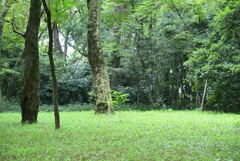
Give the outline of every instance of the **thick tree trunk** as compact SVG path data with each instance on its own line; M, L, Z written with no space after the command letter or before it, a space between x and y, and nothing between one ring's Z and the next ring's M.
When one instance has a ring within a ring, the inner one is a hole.
M23 53L25 57L24 79L24 83L23 94L21 100L22 123L27 123L25 122L32 123L37 122L37 119L39 106L40 96L39 98L40 88L39 66L39 58L38 37L40 23L41 9L41 1L37 0L31 0L30 5L30 11L28 23L25 40L25 47Z
M65 58L64 53L62 49L61 42L60 44L59 31L58 26L59 25L55 24L53 26L53 37L54 45L54 49L56 53L59 58L63 59Z
M53 57L53 31L52 26L51 13L49 9L45 0L42 0L45 12L46 12L47 16L47 24L48 28L49 40L48 54L50 63L52 79L53 98L54 109L55 125L55 129L59 129L60 127L60 118L58 106L58 95L57 80L55 72L55 67Z
M89 18L88 21L88 59L92 69L93 77L93 81L94 89L96 97L96 113L113 113L114 111L112 107L112 101L110 87L109 78L107 68L107 66L104 60L104 57L100 43L99 22L100 24L100 0L89 0L87 1L88 5Z

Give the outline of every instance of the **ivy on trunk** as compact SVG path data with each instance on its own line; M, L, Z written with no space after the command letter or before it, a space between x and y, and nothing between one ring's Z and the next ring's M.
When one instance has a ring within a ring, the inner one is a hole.
M100 42L99 24L100 22L100 1L98 0L89 0L87 1L88 5L88 16L89 14L88 23L88 59L92 69L94 90L96 97L96 113L113 113L114 111L112 105L112 101L110 87L109 78L107 68L107 66L104 60L104 57Z

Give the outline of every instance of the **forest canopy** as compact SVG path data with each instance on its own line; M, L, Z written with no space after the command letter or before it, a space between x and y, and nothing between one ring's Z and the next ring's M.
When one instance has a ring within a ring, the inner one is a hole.
M5 161L32 160L83 161L88 160L111 161L158 161L221 160L238 161L240 157L240 19L240 0L60 0L1 0L0 9L0 160Z
M0 18L0 105L2 111L20 110L19 101L23 110L24 106L42 106L53 103L52 98L52 69L54 69L56 74L57 100L60 105L75 104L86 106L90 104L96 104L98 113L113 112L115 107L125 104L125 109L137 105L139 109L175 109L179 110L200 108L206 110L229 112L240 112L240 0L217 0L213 1L205 0L105 0L99 1L87 0L58 0L46 1L46 6L42 6L41 1L33 0L29 1L21 0L2 0ZM49 43L51 37L48 31L52 31L52 47L54 68L48 64L51 52ZM13 110L13 104L19 104ZM51 13L49 18L47 13Z

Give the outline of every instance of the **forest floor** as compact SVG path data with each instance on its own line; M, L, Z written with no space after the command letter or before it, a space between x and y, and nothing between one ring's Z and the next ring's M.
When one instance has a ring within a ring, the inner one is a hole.
M132 112L117 111L115 115L96 115L92 112L65 112L61 113L61 117L62 129L55 131L54 128L53 113L49 113L43 112L39 114L39 119L38 124L30 125L20 125L20 113L10 113L0 114L0 161L10 161L17 160L28 161L32 160L47 161L54 160L58 161L65 160L111 160L115 161L120 160L125 161L129 160L134 161L161 160L197 160L201 161L240 160L240 115L234 114L219 114L211 112L185 111L152 111L144 112L130 111Z

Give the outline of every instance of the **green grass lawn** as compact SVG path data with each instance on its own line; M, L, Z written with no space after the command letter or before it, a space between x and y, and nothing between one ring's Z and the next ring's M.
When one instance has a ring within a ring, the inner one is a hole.
M102 161L109 160L136 161L159 160L197 160L201 161L240 160L240 115L231 114L201 113L197 111L160 111L138 112L116 112L114 116L102 115L96 115L92 112L65 112L61 113L62 128L56 132L54 128L53 113L40 113L38 124L30 125L20 125L20 113L10 113L0 114L0 160L5 161L22 160L26 161L31 160L54 160L58 161L65 160L98 160Z

